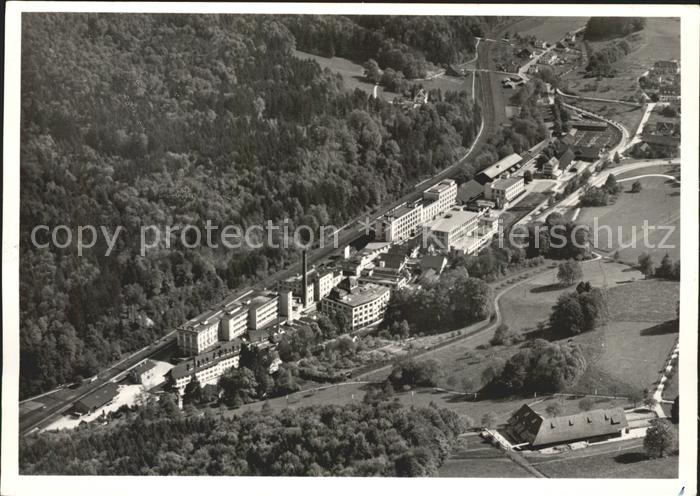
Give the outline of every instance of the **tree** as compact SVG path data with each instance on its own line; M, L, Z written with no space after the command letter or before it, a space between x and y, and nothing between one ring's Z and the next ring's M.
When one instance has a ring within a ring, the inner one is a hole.
M546 407L545 412L551 417L556 417L560 416L562 412L562 408L560 404L558 403L551 403Z
M491 428L495 426L497 421L497 418L494 412L487 412L482 416L481 423L482 427L487 428Z
M635 389L628 395L628 399L632 401L633 403L633 407L636 408L638 403L642 402L644 400L645 396L644 392L640 390L636 389Z
M404 361L394 366L387 380L396 389L406 386L420 386L435 387L442 374L442 372L437 361L431 359L418 362L411 360Z
M526 170L523 175L524 180L525 184L528 184L533 181L533 175L531 171L532 170Z
M614 174L609 174L603 187L609 194L614 195L620 192L620 187L618 183Z
M641 253L638 258L638 268L642 273L645 277L645 279L653 275L655 271L653 261L651 257L648 253Z
M381 71L377 62L373 59L369 59L363 64L364 72L365 77L372 83L374 84L378 83L381 77Z
M594 406L594 402L591 398L585 397L580 400L578 406L579 404L579 408L583 411L588 411L592 410Z
M655 419L650 422L650 427L648 427L644 441L644 446L648 456L653 459L658 458L662 458L670 454L676 445L676 436L670 423L664 419Z
M676 271L675 265L668 254L665 254L662 260L660 265L655 270L655 276L661 278L667 279L676 280L680 279L680 270Z
M633 193L638 193L642 191L643 187L642 188L642 183L638 180L637 180L633 182L633 183L630 191Z
M201 401L202 388L200 383L197 377L193 376L190 382L185 386L183 398L183 402L188 403L193 403Z
M232 367L223 374L219 380L219 385L222 390L222 399L227 405L236 406L247 403L256 398L258 385L254 372L246 367L241 367L237 369Z
M567 260L567 261L560 263L558 268L557 277L560 283L568 286L573 285L575 281L580 280L583 276L582 268L578 262L574 260Z

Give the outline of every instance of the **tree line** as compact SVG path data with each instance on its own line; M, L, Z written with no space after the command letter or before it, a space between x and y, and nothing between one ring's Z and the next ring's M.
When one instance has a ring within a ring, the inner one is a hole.
M271 246L261 235L262 249L226 249L215 231L212 241L219 246L188 249L178 235L172 235L170 250L161 244L140 256L140 228L195 225L203 231L205 224L247 226L287 220L291 231L297 226L342 225L363 211L400 196L419 180L455 162L475 138L481 120L480 111L463 93L445 93L439 101L408 109L370 98L363 91L345 92L340 76L321 69L317 62L295 58L293 50L299 43L286 20L263 16L191 15L29 14L23 17L20 251L20 395L24 397L95 372L131 350L142 348L233 290L280 270L298 257L297 249ZM29 237L34 226L40 225L104 225L113 233L117 226L125 227L109 257L103 240L78 257L74 249L35 249Z
M21 474L102 475L220 475L243 476L436 476L438 468L447 457L456 438L465 429L459 417L451 410L434 408L404 408L396 402L383 401L286 409L274 413L268 409L247 412L244 416L225 418L209 414L189 416L183 414L170 402L152 402L105 427L90 425L70 433L58 432L25 437L20 440L19 461Z

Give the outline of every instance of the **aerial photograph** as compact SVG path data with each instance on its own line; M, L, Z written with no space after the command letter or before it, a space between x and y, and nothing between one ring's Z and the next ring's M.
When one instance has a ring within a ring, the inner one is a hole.
M19 413L16 435L18 475L263 476L490 478L677 479L679 475L679 346L681 279L681 17L542 17L407 15L23 12L21 18L21 115L19 127L18 369Z

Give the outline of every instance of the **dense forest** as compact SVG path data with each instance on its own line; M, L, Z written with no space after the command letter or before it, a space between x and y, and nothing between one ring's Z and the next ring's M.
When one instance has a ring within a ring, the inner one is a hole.
M433 408L404 408L396 401L372 401L341 406L334 405L306 407L295 410L248 412L243 417L223 418L216 416L183 416L172 401L154 403L105 426L89 426L70 433L52 433L20 439L20 463L23 474L103 475L222 475L255 476L436 476L438 468L447 457L456 438L464 429L460 418L450 410Z
M425 77L427 70L433 66L462 62L474 56L476 36L484 36L484 30L500 21L500 17L418 16L289 16L282 19L296 38L298 49L326 57L340 56L361 63L371 59L375 60L382 69L390 68L401 73L408 79Z
M631 33L642 30L646 24L646 20L641 17L591 17L586 24L585 33L585 39L591 41L596 41L619 37L623 37Z
M404 108L371 98L362 91L344 91L341 77L319 67L316 62L294 58L294 47L312 42L296 40L293 34L309 24L301 17L229 16L78 14L24 14L22 36L22 101L20 286L21 396L25 397L98 370L127 351L139 348L196 314L230 290L282 268L296 253L269 246L254 250L186 249L175 234L169 250L161 244L140 256L140 228L190 225L247 226L290 219L289 225L341 225L364 210L394 198L421 179L452 163L474 139L481 121L480 109L462 93L447 93L416 108ZM449 60L470 49L470 40L481 21L461 21L476 26L463 34L455 19L430 21L452 26L448 32L428 38L426 26L395 39L405 28L363 19L362 32L376 32L382 43L401 43L432 58L446 42L456 50ZM75 247L39 249L30 244L31 229L42 224L53 228L64 223L74 231L81 225L104 226L110 236L124 226L109 257L104 239L78 257ZM360 26L360 19L336 21ZM317 17L314 26L327 22Z

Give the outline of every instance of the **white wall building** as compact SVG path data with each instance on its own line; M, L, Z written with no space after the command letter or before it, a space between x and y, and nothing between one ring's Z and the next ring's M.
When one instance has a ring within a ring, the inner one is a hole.
M358 285L353 281L347 289L335 288L330 295L322 300L322 311L325 313L342 312L351 324L353 331L378 321L382 318L388 304L391 290L387 287L373 284Z
M186 354L197 354L217 343L219 334L219 324L222 314L222 310L213 310L206 312L182 325L178 330L177 335L177 341L179 349Z
M524 192L525 190L523 177L508 177L510 178L500 179L486 184L484 188L484 197L488 200L495 201L499 206L504 206L513 199Z

